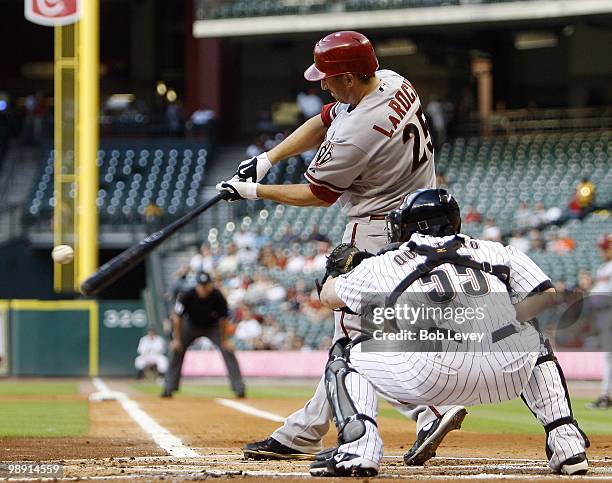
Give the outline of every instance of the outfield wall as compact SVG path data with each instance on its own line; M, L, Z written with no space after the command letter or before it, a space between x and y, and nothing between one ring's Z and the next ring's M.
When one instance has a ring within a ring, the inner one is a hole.
M112 376L135 375L134 360L139 339L146 331L148 322L145 310L140 301L127 301L121 300L100 302L93 300L67 300L51 301L29 300L0 301L0 333L4 335L0 340L0 351L5 368L5 374L16 376Z

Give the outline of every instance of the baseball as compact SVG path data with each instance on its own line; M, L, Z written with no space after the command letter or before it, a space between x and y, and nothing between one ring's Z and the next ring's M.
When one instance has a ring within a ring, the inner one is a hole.
M60 245L53 248L52 253L52 257L55 262L59 264L65 264L69 263L73 260L74 256L74 251L72 247L67 245Z

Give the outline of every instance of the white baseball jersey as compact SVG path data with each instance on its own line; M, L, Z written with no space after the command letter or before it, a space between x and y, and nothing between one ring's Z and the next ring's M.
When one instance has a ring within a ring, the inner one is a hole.
M612 260L607 262L606 262L598 267L596 274L595 284L590 292L597 293L608 294L612 294Z
M432 140L418 95L408 80L391 70L380 70L375 73L380 82L379 86L361 100L355 107L337 102L326 105L321 114L323 121L328 127L325 140L304 174L315 196L332 203L339 199L351 218L385 214L399 206L406 194L417 189L435 186L434 152Z
M137 350L138 354L143 355L150 355L165 354L165 341L161 336L157 335L153 336L145 335L140 339Z
M494 275L444 263L411 285L405 295L418 300L425 300L414 295L420 293L434 296L435 303L444 303L453 309L460 306L476 308L482 307L483 301L478 297L485 297L489 306L483 309L486 314L482 317L471 317L472 330L490 333L515 321L515 311L512 305L519 302L537 287L552 286L549 279L529 257L515 248L495 242L465 238L467 242L456 252L460 255L467 255L477 262L487 262L493 265L502 265L510 268L510 278L509 283L512 293L507 296L508 290L505 284ZM388 252L381 256L366 259L352 271L339 277L336 282L336 293L355 313L362 313L362 303L366 304L382 293L391 293L407 275L413 272L417 266L424 262L425 257L412 252L405 243L399 250ZM439 246L449 241L454 237L438 238L414 233L411 239L418 245ZM448 301L444 300L444 296L451 294Z
M376 398L371 396L373 389L388 398L413 404L468 405L497 402L515 398L528 386L538 354L539 338L537 331L527 323L520 331L504 338L497 349L487 340L490 351L483 350L474 352L459 349L447 352L368 351L363 343L350 350L350 365L356 371L347 384L351 399L361 412L371 417L376 417ZM489 334L516 320L513 302L517 303L535 289L545 287L551 282L540 268L523 253L512 247L507 247L495 242L465 238L464 246L456 250L459 255L466 255L477 261L508 267L510 274L509 284L511 296L505 283L492 274L447 263L440 265L409 286L406 293L419 297L433 296L442 298L464 294L476 298L497 292L500 298L494 310L487 310L481 326L471 327ZM390 293L426 259L404 244L399 249L365 260L352 271L336 279L336 293L353 311L360 312L366 305L370 294ZM354 442L339 446L339 452L354 453L378 464L382 456L382 444L376 428L372 425L365 436ZM441 238L415 234L411 238L417 245L438 247L451 240L453 236ZM449 305L453 308L455 298L450 298ZM523 345L531 349L520 350ZM465 306L467 297L461 301Z

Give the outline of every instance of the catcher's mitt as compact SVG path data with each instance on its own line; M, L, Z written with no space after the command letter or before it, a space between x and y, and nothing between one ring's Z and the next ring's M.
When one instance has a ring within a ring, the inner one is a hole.
M373 256L373 254L365 251L361 251L353 244L345 243L341 243L333 249L327 259L326 266L326 271L324 281L329 277L335 277L349 272L366 258Z

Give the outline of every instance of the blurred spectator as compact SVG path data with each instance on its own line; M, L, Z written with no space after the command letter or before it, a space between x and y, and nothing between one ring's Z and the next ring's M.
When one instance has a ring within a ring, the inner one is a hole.
M501 240L501 231L499 227L495 223L493 219L487 218L484 223L482 234L482 238L485 240L500 242Z
M311 298L308 302L303 308L302 312L306 315L310 323L317 324L321 323L325 320L330 320L333 316L332 311L329 309L323 306L318 297L314 298Z
M298 108L304 120L309 119L317 115L321 112L323 106L323 102L316 92L315 88L308 88L307 92L302 92L298 93L296 100Z
M445 111L443 104L438 99L436 95L432 95L430 101L425 109L425 113L428 119L430 120L433 131L433 139L435 147L437 148L443 144L446 139L446 127L447 123Z
M262 323L262 331L260 339L261 343L259 348L266 350L279 350L283 348L286 336L275 317L269 315L263 318Z
M242 318L238 323L234 335L235 338L244 342L248 345L252 345L255 339L261 336L262 332L261 324L248 307L244 306L242 313Z
M540 230L535 228L529 231L529 235L530 247L530 251L544 251L546 247Z
M575 241L571 238L566 230L561 230L558 235L549 248L553 253L559 254L566 253L575 250L576 246Z
M251 231L247 231L243 226L239 226L241 227L234 233L233 238L233 242L238 249L242 249L246 247L252 248L255 244L255 236Z
M530 242L519 230L515 230L512 235L508 242L509 245L512 246L525 253L529 252L530 246Z
M269 242L269 238L268 237L263 231L263 230L261 226L257 226L255 229L254 234L254 245L257 250L261 249L263 247Z
M577 290L582 293L587 294L592 290L594 283L591 273L585 270L581 270L578 275L578 285Z
M228 292L227 297L228 306L233 309L243 304L249 287L253 280L247 275L245 275L240 278L234 279L236 281L235 285Z
M300 241L300 237L297 235L295 235L291 226L292 225L285 225L284 230L284 232L280 241L283 245L288 245L294 242L299 241Z
M239 265L238 254L236 246L233 243L228 246L226 254L222 255L218 260L216 268L220 275L225 276L234 274L238 269Z
M612 407L612 304L609 299L612 291L612 234L605 234L598 241L599 254L604 262L598 268L596 274L596 283L592 288L591 305L594 310L595 322L600 342L599 349L603 354L603 371L599 398L586 406L594 409L606 409Z
M215 262L213 254L211 249L207 243L203 243L200 247L200 251L194 255L192 257L189 264L191 270L195 272L204 271L211 273L215 271Z
M542 225L547 224L548 221L547 216L547 211L543 203L539 202L534 205L534 210L533 208L531 227L538 227Z
M256 263L258 258L258 254L257 250L253 249L252 246L248 245L238 250L238 262L241 267L247 267L251 266Z
M149 328L147 334L140 339L137 350L138 355L135 360L135 366L138 372L138 376L141 380L144 376L144 371L148 368L152 368L156 370L158 374L163 375L167 371L168 365L168 359L166 355L166 344L164 339L158 334L154 328Z
M439 189L440 188L448 189L449 182L444 171L438 171L436 174L436 185Z
M468 205L466 210L466 214L464 218L463 219L464 223L468 224L477 223L481 223L482 219L482 215L471 205Z
M214 130L216 115L214 111L207 109L200 109L194 111L186 124L187 131L190 137L197 137L214 138Z
M329 243L329 239L324 235L320 233L318 224L314 224L312 229L312 233L308 236L307 241L325 242Z
M27 96L25 103L25 115L23 131L24 143L27 145L32 145L36 146L40 144L44 135L44 124L47 106L44 94L40 90L34 95Z
M174 137L182 135L183 129L183 118L179 101L174 102L170 102L166 107L165 114L165 118L168 131L169 135Z
M286 270L290 272L300 272L304 270L305 264L305 258L300 253L300 248L299 244L294 244L292 248L292 252L288 259Z
M246 154L247 158L251 158L257 156L265 151L265 142L268 137L265 135L258 135L254 140L246 149Z
M533 215L531 210L526 202L522 201L519 205L514 217L514 222L517 228L522 229L534 226L533 221Z
M265 245L260 251L258 259L258 263L264 267L268 269L273 269L278 268L276 255L272 245Z

